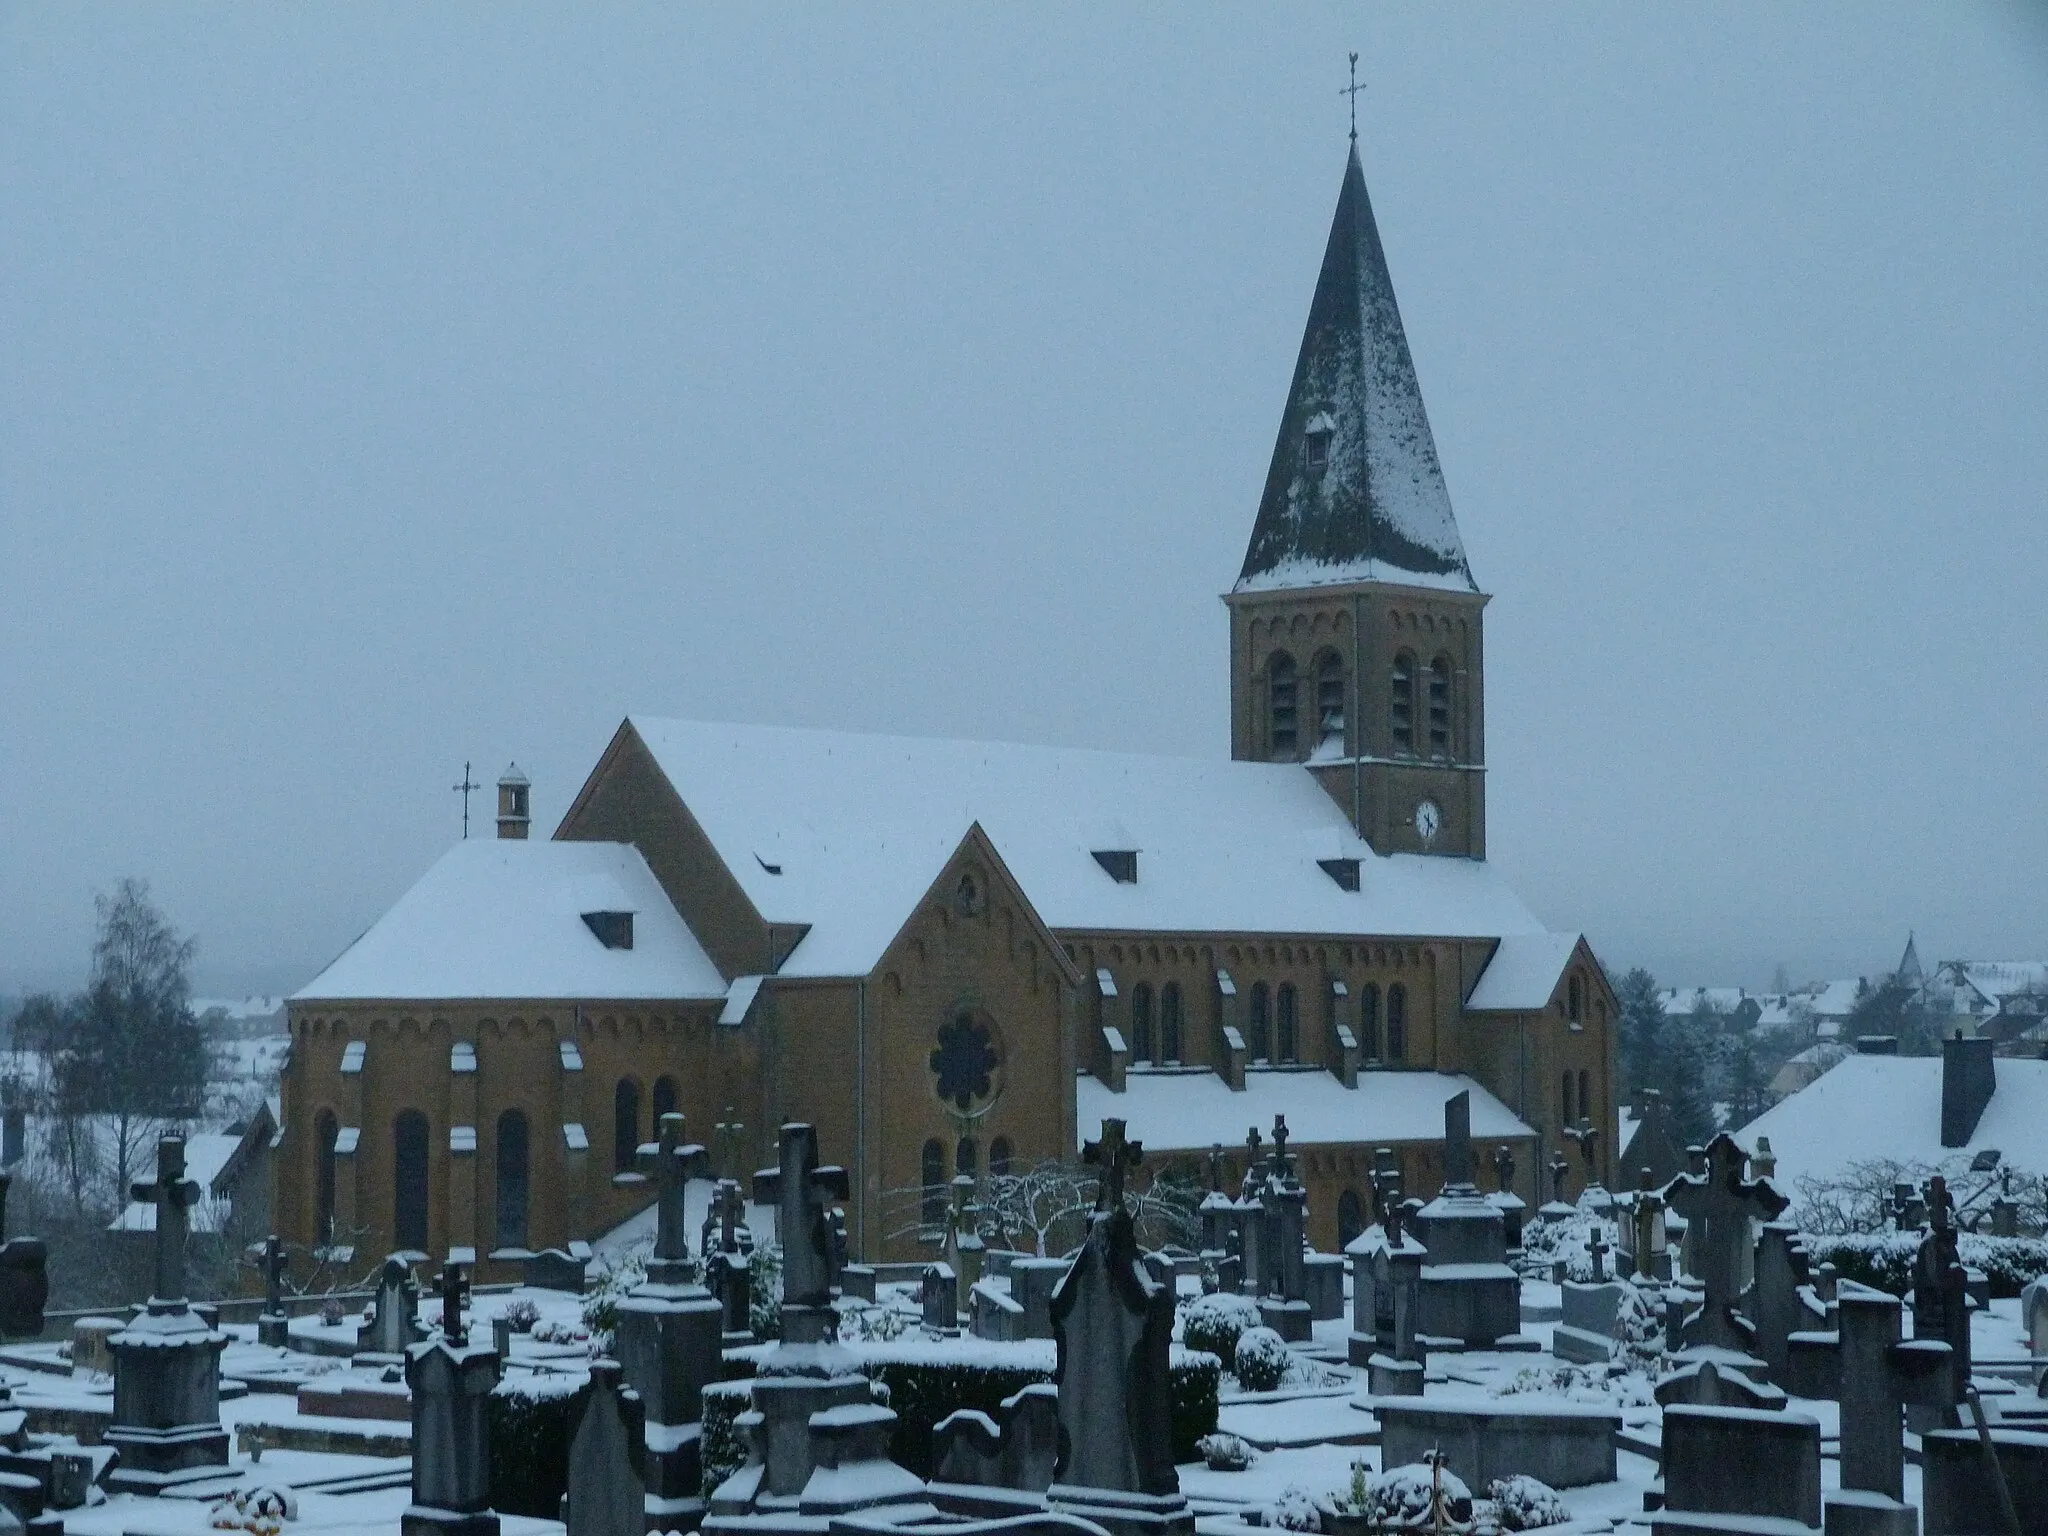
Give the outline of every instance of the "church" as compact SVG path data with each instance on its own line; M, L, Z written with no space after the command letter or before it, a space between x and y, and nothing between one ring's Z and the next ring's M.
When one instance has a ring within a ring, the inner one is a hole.
M1246 1133L1285 1118L1318 1248L1334 1248L1371 1220L1367 1180L1375 1147L1395 1148L1411 1194L1436 1192L1445 1100L1467 1089L1480 1168L1509 1152L1514 1189L1532 1205L1550 1196L1548 1162L1565 1154L1568 1197L1592 1176L1611 1182L1617 1004L1584 938L1539 923L1486 858L1483 609L1450 503L1354 142L1242 569L1227 594L1231 760L1208 760L627 716L604 747L551 839L529 838L529 783L513 767L498 784L498 836L455 845L363 936L290 1001L274 1210L287 1241L350 1251L354 1270L389 1251L475 1255L481 1280L509 1278L529 1253L599 1236L652 1201L637 1154L664 1112L681 1111L716 1174L739 1175L772 1161L780 1122L814 1122L825 1157L847 1167L849 1249L871 1262L916 1259L937 1238L950 1182L1072 1157L1104 1116L1123 1118L1151 1168L1244 1167ZM1606 1132L1580 1148L1564 1136L1584 1120Z

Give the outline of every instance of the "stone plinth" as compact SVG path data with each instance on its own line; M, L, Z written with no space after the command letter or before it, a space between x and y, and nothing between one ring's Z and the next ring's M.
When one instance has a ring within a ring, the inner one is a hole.
M1662 1455L1666 1507L1652 1517L1653 1536L1704 1531L1782 1530L1793 1523L1818 1530L1822 1521L1820 1423L1808 1415L1736 1408L1679 1406L1664 1409Z
M1441 1447L1449 1468L1474 1488L1518 1472L1530 1475L1557 1489L1615 1480L1617 1467L1614 1437L1622 1425L1619 1412L1592 1405L1520 1402L1511 1399L1427 1399L1419 1397L1374 1397L1370 1404L1382 1427L1382 1465L1395 1466L1421 1462L1425 1452Z
M156 1494L179 1482L213 1475L229 1461L229 1438L219 1416L219 1359L229 1339L182 1303L152 1300L147 1311L106 1341L113 1358L115 1386L113 1420L103 1439L120 1451L120 1464L106 1481L111 1491Z
M1338 1254L1314 1253L1305 1256L1303 1268L1304 1293L1313 1321L1324 1321L1342 1317L1344 1308L1343 1279L1345 1266L1343 1256Z
M2004 1529L1999 1501L1987 1475L1982 1448L1974 1430L1944 1430L1930 1432L1922 1438L1922 1504L1925 1536L1956 1536ZM2022 1536L2048 1536L2048 1435L2002 1429L1991 1431L1995 1451L2020 1517Z
M650 1264L649 1278L619 1303L616 1339L623 1379L640 1398L645 1417L644 1451L641 1471L648 1517L662 1529L687 1529L703 1511L701 1447L701 1392L705 1385L718 1379L726 1313L721 1303L691 1277L687 1264L657 1260Z
M401 1536L497 1536L500 1520L490 1508L490 1462L487 1401L499 1379L501 1362L496 1350L484 1345L470 1345L458 1338L415 1345L407 1352L406 1379L412 1394L412 1502L400 1519Z
M1502 1212L1468 1185L1449 1187L1416 1215L1417 1236L1428 1252L1421 1270L1417 1331L1442 1345L1446 1342L1467 1348L1487 1348L1520 1332L1520 1281L1506 1261Z

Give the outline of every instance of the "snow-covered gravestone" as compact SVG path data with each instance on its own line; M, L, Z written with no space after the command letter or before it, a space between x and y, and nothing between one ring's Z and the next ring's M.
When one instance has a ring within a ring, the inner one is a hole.
M957 1278L950 1266L941 1261L925 1265L921 1275L920 1296L922 1323L926 1331L939 1338L958 1335L958 1291Z
M443 1319L441 1337L410 1347L406 1359L406 1378L412 1401L412 1502L400 1519L401 1536L498 1536L499 1518L490 1508L490 1464L487 1402L500 1377L501 1361L494 1348L469 1343L461 1312L463 1281L459 1265L450 1264L443 1269L441 1292Z
M1930 1225L1914 1257L1912 1298L1915 1340L1944 1340L1950 1349L1946 1402L1938 1406L1913 1404L1907 1418L1915 1432L1952 1427L1956 1421L1955 1406L1964 1401L1971 1373L1971 1326L1966 1272L1958 1254L1958 1235L1953 1223L1954 1202L1943 1177L1935 1174L1923 1185L1922 1198Z
M112 1422L103 1439L120 1451L120 1463L106 1481L113 1491L156 1494L179 1482L212 1475L229 1461L228 1436L219 1418L219 1360L229 1338L190 1309L185 1296L184 1258L189 1210L201 1196L198 1185L185 1177L184 1138L170 1135L159 1139L156 1180L134 1185L133 1198L155 1202L155 1283L146 1310L106 1342L114 1360L115 1394Z
M273 1347L285 1347L288 1340L288 1318L283 1310L282 1285L289 1266L289 1259L278 1236L273 1233L266 1237L262 1259L266 1298L264 1311L258 1320L258 1344Z
M1689 1262L1704 1287L1703 1303L1684 1320L1681 1369L1711 1360L1724 1376L1732 1371L1754 1377L1765 1375L1765 1365L1751 1353L1752 1336L1738 1313L1746 1256L1751 1248L1751 1224L1775 1221L1790 1203L1769 1181L1745 1178L1747 1158L1732 1136L1719 1133L1705 1151L1703 1172L1676 1176L1662 1193L1667 1206L1686 1220Z
M418 1291L407 1262L394 1253L383 1262L373 1302L371 1319L358 1329L355 1363L367 1366L399 1363L412 1345L423 1340L426 1334L417 1321Z
M1296 1177L1286 1150L1288 1134L1284 1116L1274 1117L1272 1170L1262 1192L1260 1220L1265 1228L1260 1257L1265 1268L1265 1294L1260 1303L1261 1321L1289 1343L1307 1343L1313 1336L1313 1312L1307 1301L1303 1250L1307 1195Z
M1950 1352L1946 1343L1921 1340L1901 1342L1901 1301L1895 1296L1848 1281L1838 1286L1838 1399L1840 1403L1840 1492L1827 1495L1829 1528L1853 1529L1857 1536L1916 1536L1918 1514L1904 1503L1904 1459L1901 1406L1943 1407L1948 1403Z
M1124 1121L1109 1119L1083 1154L1100 1169L1097 1201L1086 1239L1054 1294L1052 1306L1063 1452L1047 1497L1051 1508L1095 1522L1116 1536L1144 1536L1193 1532L1193 1516L1180 1490L1172 1455L1169 1357L1175 1305L1170 1276L1158 1273L1141 1257L1123 1192L1125 1171L1141 1159L1141 1147L1124 1139Z
M588 1397L570 1448L564 1518L567 1536L643 1536L648 1528L639 1463L641 1427L636 1421L637 1396L621 1386L619 1364L603 1358L591 1362Z
M643 1170L652 1173L657 1183L657 1236L645 1279L619 1303L618 1350L624 1378L640 1398L645 1410L644 1498L649 1529L686 1529L703 1511L701 1447L701 1389L719 1377L725 1308L698 1282L687 1248L684 1206L688 1173L704 1159L702 1147L684 1143L685 1117L673 1112L662 1115L657 1145L643 1151Z
M1428 1348L1534 1348L1520 1333L1520 1281L1507 1262L1502 1213L1476 1190L1470 1132L1470 1093L1464 1090L1444 1102L1444 1188L1416 1217L1418 1237L1429 1253L1421 1268L1419 1334Z

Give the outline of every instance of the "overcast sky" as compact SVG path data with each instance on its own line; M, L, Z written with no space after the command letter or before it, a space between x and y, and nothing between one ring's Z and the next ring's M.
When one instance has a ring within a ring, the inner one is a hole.
M1487 624L1490 849L1543 919L1672 981L1766 983L1886 967L1913 926L1927 958L2047 955L2048 10L1856 3L1830 7L849 8L404 6L0 7L0 991L81 980L97 892L135 873L199 942L201 991L299 986L375 918L459 833L462 764L487 783L516 757L549 830L627 711L1202 754L1227 753L1224 607L1255 512L1343 166L1345 51L1361 51L1360 151Z

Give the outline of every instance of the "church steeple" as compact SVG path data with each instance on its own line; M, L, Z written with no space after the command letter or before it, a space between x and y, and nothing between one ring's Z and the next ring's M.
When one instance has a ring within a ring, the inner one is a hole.
M1455 521L1354 143L1348 156L1338 202L1254 530L1235 593L1375 581L1476 592Z

